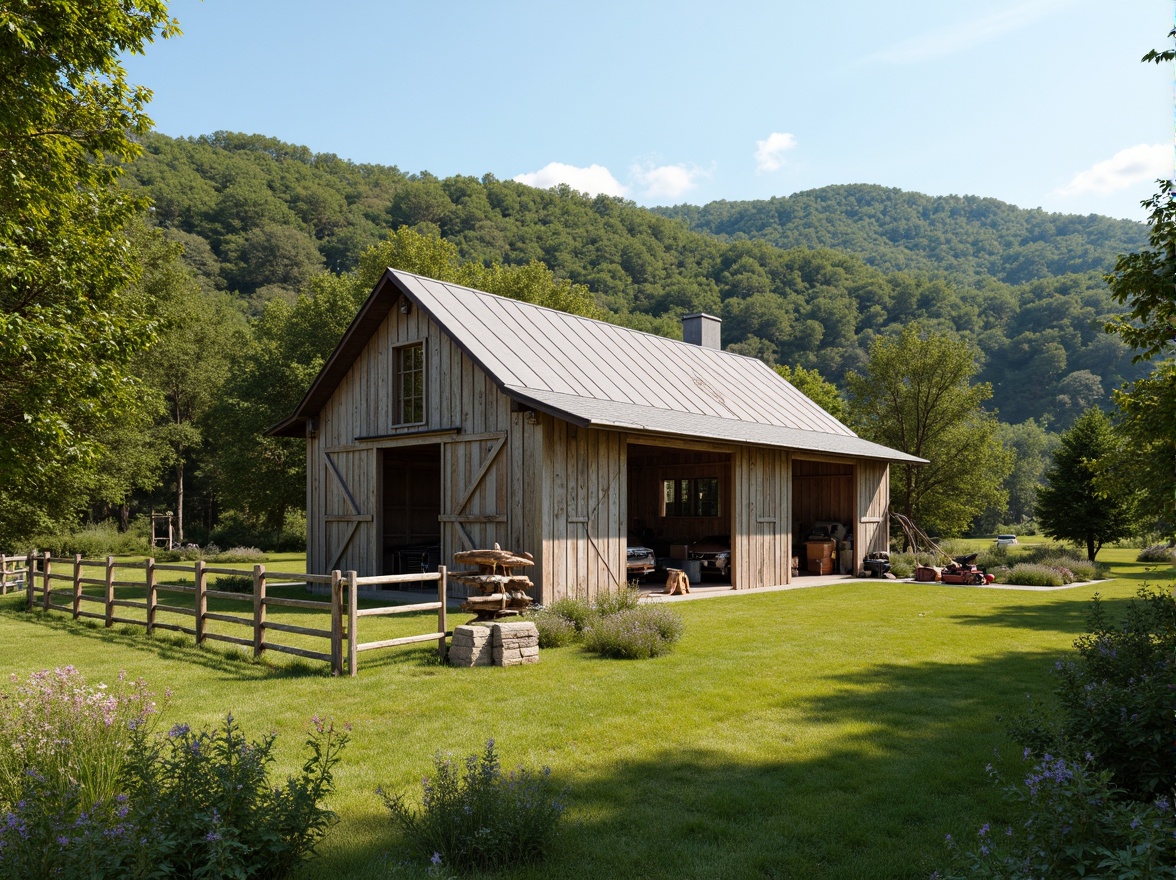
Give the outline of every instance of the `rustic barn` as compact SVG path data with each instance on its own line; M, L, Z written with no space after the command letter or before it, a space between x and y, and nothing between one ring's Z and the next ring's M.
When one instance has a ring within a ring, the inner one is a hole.
M673 555L707 536L730 537L729 585L737 589L787 584L794 555L803 555L803 540L818 523L841 523L851 537L854 570L871 550L887 548L888 463L919 460L860 438L758 360L719 350L719 319L700 314L684 318L684 341L677 341L390 269L385 273L294 413L270 433L307 438L308 570L354 569L363 575L424 571L451 562L454 551L494 545L533 553L540 600L589 595L627 583L626 550L631 539Z

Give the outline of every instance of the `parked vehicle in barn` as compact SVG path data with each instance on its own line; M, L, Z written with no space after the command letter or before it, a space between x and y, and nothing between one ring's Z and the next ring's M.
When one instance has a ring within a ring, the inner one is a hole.
M689 559L700 561L702 574L716 574L723 578L727 578L730 573L730 565L731 545L729 535L711 535L689 545Z
M627 548L626 560L627 576L629 580L641 580L656 570L656 558L653 550L647 547L630 544Z

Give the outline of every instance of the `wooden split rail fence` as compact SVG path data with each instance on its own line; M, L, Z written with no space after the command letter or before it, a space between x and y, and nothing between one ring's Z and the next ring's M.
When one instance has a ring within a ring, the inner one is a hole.
M26 592L28 608L69 612L73 618L101 619L108 628L117 623L145 626L148 635L159 629L191 634L199 645L210 639L252 648L255 657L271 650L330 663L333 675L357 675L359 652L436 641L442 661L446 653L447 569L442 565L437 572L367 577L358 577L355 571L334 571L328 575L267 571L263 565L254 565L251 570L208 566L202 559L192 564L159 563L150 558L142 562L121 562L110 556L102 561L71 557L54 557L48 552L22 557L0 556L0 594L19 585ZM436 631L369 642L359 642L359 618L436 610ZM436 581L438 601L359 609L359 588ZM267 619L267 609L277 607L330 612L330 629L301 626ZM329 602L268 595L269 586L328 585ZM274 642L270 636L273 631L327 639L329 650L319 651ZM209 574L252 578L251 594L208 588ZM237 601L252 604L250 616L208 611L208 599ZM252 631L248 638L208 630L209 621L249 627ZM193 594L193 607L159 602L159 593ZM192 626L160 620L159 612L192 617ZM192 573L193 584L168 583L168 573ZM143 599L126 598L128 588L143 592ZM143 572L133 580L117 575L128 570ZM102 595L84 592L85 587L102 588ZM122 609L141 612L141 617L129 617Z

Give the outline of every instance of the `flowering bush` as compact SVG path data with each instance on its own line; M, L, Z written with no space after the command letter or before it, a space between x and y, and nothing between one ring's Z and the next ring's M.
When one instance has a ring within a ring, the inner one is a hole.
M1087 760L1073 761L1045 754L1019 784L1005 789L1011 799L1024 805L1025 821L994 831L987 822L978 831L974 844L961 845L948 834L948 846L952 853L952 867L942 875L946 880L958 878L999 878L1005 880L1064 877L1145 878L1176 878L1176 862L1172 858L1172 841L1176 831L1176 817L1171 799L1162 796L1146 802L1122 798L1123 792L1114 786L1109 770L1095 770Z
M684 623L676 612L664 605L644 605L600 618L588 626L584 632L584 644L586 649L603 656L626 659L644 659L662 655L669 652L684 630Z
M156 707L143 680L127 681L121 673L114 688L103 684L89 686L73 665L57 669L35 672L22 684L12 675L13 689L0 692L0 783L0 807L10 807L18 801L29 782L28 771L34 767L39 777L38 788L59 793L63 798L72 786L82 810L88 810L96 801L109 801L117 792L118 783L135 730L144 731Z
M139 829L150 829L155 861L169 864L178 876L243 877L287 877L301 860L313 855L315 845L336 821L335 815L319 803L334 790L333 770L349 737L315 718L305 744L309 754L298 777L289 777L283 786L274 786L269 777L274 734L249 742L230 713L219 729L196 733L186 725L175 725L164 738L138 737L127 774L130 818Z
M1140 562L1161 563L1168 565L1176 564L1176 547L1165 544L1152 545L1140 551L1136 560Z
M526 617L537 625L540 648L551 648L582 641L587 650L609 657L634 659L658 656L669 651L682 634L684 623L677 613L665 606L640 603L640 590L633 588L623 588L616 591L602 593L591 601L580 599L561 599L531 611Z
M534 623L537 629L540 648L555 648L570 644L578 639L579 634L573 621L548 607L541 607L533 610L526 615L526 619Z
M1066 577L1066 573L1054 567L1037 563L1017 563L999 577L1000 582L1010 584L1032 586L1047 586L1058 587L1070 582Z
M564 809L563 794L551 780L548 768L536 775L523 768L504 776L492 738L483 753L467 756L462 772L448 756L435 756L433 779L424 778L421 808L410 806L404 794L392 795L379 791L395 822L407 839L409 847L439 869L445 867L460 871L496 869L511 865L537 861L545 856L557 830Z
M269 780L273 735L249 742L230 716L216 732L193 733L186 725L176 725L166 737L154 734L148 722L155 707L143 682L126 683L120 675L118 687L88 686L73 667L35 674L11 692L0 693L0 734L6 747L0 750L0 877L146 878L163 876L284 878L308 855L335 819L319 802L333 790L332 770L348 738L316 720L306 744L310 752L300 775L277 787Z

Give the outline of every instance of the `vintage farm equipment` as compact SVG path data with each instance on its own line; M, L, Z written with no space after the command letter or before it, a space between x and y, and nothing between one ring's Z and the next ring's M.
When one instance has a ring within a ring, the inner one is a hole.
M915 571L915 580L928 582L939 581L945 584L962 585L980 585L992 582L993 578L976 565L978 554L974 553L952 557L940 547L920 528L908 517L896 513L891 516L899 523L909 544L915 553L930 553L938 563L942 559L943 565L918 565Z

